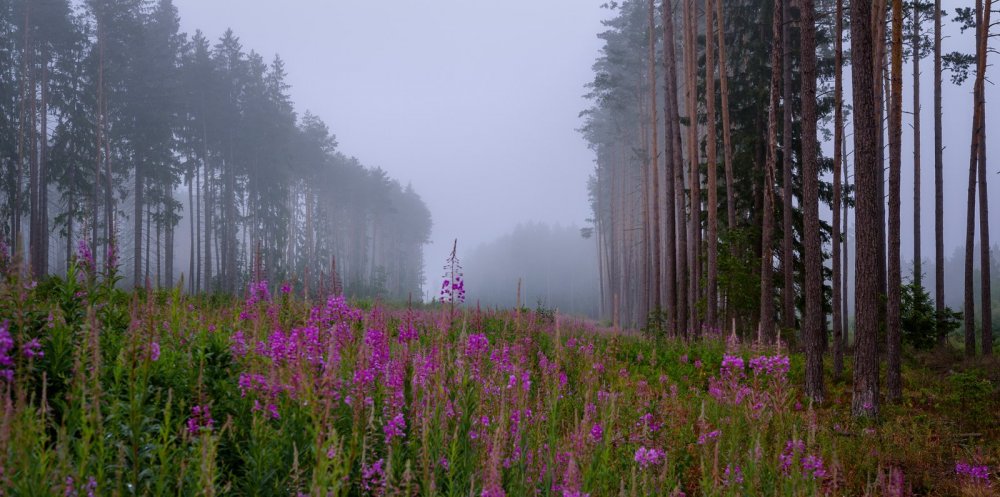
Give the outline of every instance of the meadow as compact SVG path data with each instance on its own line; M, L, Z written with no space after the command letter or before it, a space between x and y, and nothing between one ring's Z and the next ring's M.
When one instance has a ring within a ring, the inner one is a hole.
M85 248L65 276L30 282L13 261L0 261L0 385L4 412L0 428L0 484L4 495L450 495L512 496L699 495L996 495L1000 449L996 363L962 362L956 352L906 353L904 401L883 407L877 421L850 418L851 381L830 376L828 402L809 406L801 392L802 356L786 349L768 349L708 331L695 341L672 340L621 332L542 309L484 310L473 306L408 308L332 297L306 301L291 284L255 282L240 297L192 296L177 291L120 291L115 273L96 270Z

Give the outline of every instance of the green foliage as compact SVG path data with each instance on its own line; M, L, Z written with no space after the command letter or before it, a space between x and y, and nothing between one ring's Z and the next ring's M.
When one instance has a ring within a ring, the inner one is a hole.
M932 348L940 341L940 337L945 336L958 329L961 324L962 314L945 307L939 312L927 291L917 281L910 281L902 286L901 305L902 338L904 343L908 344L919 350L926 350Z

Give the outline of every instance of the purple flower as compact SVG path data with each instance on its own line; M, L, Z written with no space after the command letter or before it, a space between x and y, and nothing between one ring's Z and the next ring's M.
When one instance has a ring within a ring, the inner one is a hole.
M156 341L152 341L149 346L149 359L154 362L158 360L160 356L160 344Z
M22 345L22 352L27 359L32 359L36 357L40 358L44 357L44 352L41 350L42 346L38 338L34 338L27 342Z
M990 473L988 465L975 465L962 461L958 461L955 465L955 471L958 476L966 478L974 483L990 484Z
M280 291L284 294L288 294L292 291L291 284L287 282L284 282L281 287Z
M721 434L721 430L714 430L707 433L703 433L699 436L698 441L698 445L703 445L710 441L718 438Z
M14 342L13 338L9 332L9 322L5 320L0 325L0 378L4 378L9 382L13 380L13 373L14 359L12 353L14 346Z
M603 436L603 427L599 424L594 424L590 430L590 434L593 441L598 442L602 440Z
M808 477L810 476L815 479L823 479L827 474L821 457L816 455L807 455L802 459L803 475Z
M652 465L656 465L660 464L665 456L663 451L653 448L640 447L635 453L634 457L634 461L640 465L640 467L644 469Z
M188 432L193 435L196 435L204 428L211 431L214 425L214 421L211 415L210 408L208 405L197 405L192 407L192 415L187 421Z
M739 465L733 465L727 464L723 476L723 485L727 487L733 485L737 485L742 484L744 480L741 468Z
M383 426L383 430L385 437L385 443L387 444L391 443L392 439L397 437L401 438L405 436L405 428L406 426L404 414L400 413L397 414Z

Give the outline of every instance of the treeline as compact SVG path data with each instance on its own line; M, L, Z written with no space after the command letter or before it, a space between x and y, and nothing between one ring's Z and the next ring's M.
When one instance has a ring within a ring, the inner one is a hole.
M352 294L404 297L422 285L422 247L428 240L431 224L429 211L414 190L389 178L380 168L369 168L339 152L335 138L321 118L294 110L282 60L277 55L269 62L253 50L246 51L231 29L214 43L199 31L191 37L179 31L179 15L170 0L0 0L0 162L3 168L0 202L2 236L14 250L22 251L35 278L61 269L81 241L91 245L101 264L118 257L128 285L174 286L183 273L187 291L237 292L251 278L300 281L300 286L317 290L345 289Z
M937 319L937 340L943 344L954 317L944 306L942 76L948 69L955 84L974 72L964 267L964 350L971 357L979 350L991 355L993 340L985 134L985 83L993 1L977 0L973 8L956 8L954 20L975 34L975 54L942 53L941 2L889 0L731 0L682 0L678 1L630 0L605 4L615 12L601 35L605 46L596 63L583 133L598 157L590 188L598 247L603 314L617 325L636 326L673 336L695 336L711 329L763 342L792 341L806 354L805 392L814 400L823 401L823 354L831 351L835 376L843 373L845 352L853 345L854 413L874 416L879 406L879 361L886 359L888 400L901 398L900 361L904 294L922 293L920 110L920 60L932 56L934 83L935 277L931 320ZM904 57L913 63L912 85L904 90L912 100L913 166L914 239L912 285L903 285L900 236ZM854 263L855 341L849 344L844 269ZM852 206L856 220L854 244L844 243ZM977 216L980 232L978 276L973 271ZM823 154L819 142L832 138L832 158ZM851 81L844 83L843 67L851 63ZM820 204L828 207L832 217L820 219ZM974 276L981 278L979 295L974 292Z
M599 314L600 288L597 275L592 269L597 261L595 239L582 239L580 228L573 226L551 225L540 223L518 224L511 232L482 245L471 252L465 261L465 279L469 284L467 303L475 305L513 307L519 304L524 307L554 309L564 313L596 318Z

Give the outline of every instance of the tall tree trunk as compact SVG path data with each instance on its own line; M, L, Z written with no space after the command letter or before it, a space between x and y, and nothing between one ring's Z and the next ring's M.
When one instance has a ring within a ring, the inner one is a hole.
M850 261L849 256L850 250L847 241L849 210L849 205L845 198L843 205L843 215L842 224L844 241L842 245L843 253L842 276L842 324L843 328L842 333L842 350L846 353L849 349L849 308L848 304L849 276ZM841 158L842 156L843 180L844 189L846 192L849 182L849 163L847 159L847 140L842 138Z
M707 304L706 323L710 329L718 326L717 318L718 300L717 280L718 208L717 171L717 152L715 116L715 66L713 40L714 21L713 17L714 11L712 0L706 0L705 14L706 20L705 52L706 68L706 120L707 124L706 137L707 173L707 208L708 212L707 253Z
M665 213L664 238L666 254L665 265L667 331L670 336L674 336L683 331L683 312L681 308L684 297L684 284L680 279L684 270L679 262L683 257L683 244L678 242L678 233L683 231L683 181L678 172L682 166L678 122L675 49L675 39L672 4L671 0L663 0L662 5L663 43L663 52L665 76L664 101L664 109L665 157L667 166L664 171L665 181L664 201Z
M843 108L843 0L836 0L834 38L835 42L834 67L834 97L835 101L834 112L833 198L832 213L832 307L833 345L832 349L834 377L839 378L843 372L843 323L846 319L846 313L842 313L842 289L847 287L841 283L841 251L842 235L846 235L846 229L841 230L841 205L842 197L841 168L844 129Z
M782 246L781 255L783 280L782 299L782 326L790 330L795 329L796 316L795 301L794 267L793 222L792 212L793 208L793 163L792 159L793 111L791 27L791 14L790 4L792 0L785 0L782 5L783 16L781 53L783 76L782 89L783 93L782 104L783 123L782 128L782 171L783 175L782 186Z
M654 0L648 0L649 28L648 58L649 72L649 107L651 115L650 119L652 152L650 158L650 174L652 185L651 209L652 213L652 237L652 269L650 273L653 280L651 285L653 294L652 298L653 306L651 310L660 311L662 307L661 288L661 255L660 232L659 165L657 103L657 96L656 89L657 81L655 68L656 64L655 44L656 38Z
M976 341L975 332L973 278L975 217L976 189L980 142L983 138L982 129L984 109L980 105L980 94L982 90L985 63L985 54L983 50L985 43L984 30L982 30L983 12L983 0L976 0L975 5L976 27L976 74L973 93L974 103L973 123L971 137L969 179L968 177L965 262L964 323L965 353L966 357L974 357L976 353ZM980 203L985 199L980 198Z
M726 186L727 210L727 229L732 230L736 228L736 216L734 194L733 158L732 153L729 106L727 58L725 39L725 27L721 0L715 1L718 24L719 75L720 81L722 123Z
M760 320L758 330L758 340L764 343L774 343L778 337L775 332L773 275L774 201L775 173L777 158L777 119L779 94L781 90L782 68L782 46L783 0L774 0L773 13L770 97L767 130L767 148L764 169L761 252Z
M40 135L39 168L39 234L41 265L43 274L47 274L49 267L49 226L48 203L48 137L49 69L50 58L47 48L43 54L43 64L41 70L40 109Z
M921 224L921 152L920 117L921 113L920 102L920 34L921 14L919 6L915 3L912 7L913 13L912 44L913 62L913 168L914 173L913 208L913 234L914 238L913 255L913 280L916 285L922 286Z
M941 7L941 0L935 0L934 25L934 110L934 164L935 186L935 305L938 316L944 311L944 258L943 235L943 143L942 120L942 65L941 46L942 42ZM940 342L944 341L946 337L938 321L938 337Z
M975 104L979 111L978 169L979 197L981 285L981 349L984 356L992 356L992 319L990 240L989 231L989 202L986 169L986 115L985 92L985 75L989 50L988 41L990 35L992 0L986 0L977 26L980 26L980 38L977 50L977 64L978 91Z
M876 87L875 42L872 22L851 22L852 55L855 62L852 67L852 90L855 113L854 124L856 207L856 258L855 295L856 329L852 411L855 416L875 417L878 413L879 387L877 338L879 321L879 275L877 269L881 244L879 240L880 211L879 182L879 151L877 147L880 125L875 100ZM865 20L873 10L872 0L851 0L851 19Z
M689 267L694 265L695 261L689 261L687 219L687 209L685 201L684 167L683 152L680 127L680 113L679 108L672 112L672 135L675 141L674 149L675 175L675 194L677 221L677 326L679 336L688 336L690 327L688 310L691 299L689 281ZM677 82L677 66L675 54L671 51L670 58L672 63L670 69L672 78L668 78L668 84ZM672 12L668 19L672 39L674 30ZM676 103L678 94L675 88L668 94L672 95L672 102ZM685 47L688 42L685 30L682 35ZM685 65L687 58L687 48L683 53ZM687 12L686 7L683 12Z
M142 157L137 155L135 162L134 189L133 193L134 197L133 223L134 243L134 278L133 283L136 287L143 286L144 282L140 277L140 271L142 262L143 246L142 240L143 226L144 191L145 187L142 175Z
M684 0L684 20L686 58L685 65L686 96L688 120L688 140L687 144L689 168L689 190L690 220L688 225L689 291L689 324L693 333L697 333L698 322L697 305L700 294L699 285L699 266L700 194L697 137L697 121L696 42L695 27L696 9L694 0Z
M815 16L813 0L800 0L801 21L800 26L801 50L802 166L803 253L805 282L804 286L805 300L803 331L806 353L806 393L814 402L821 403L824 398L823 365L823 353L825 341L823 302L822 250L818 206L819 183L817 161L819 145L817 140L816 63Z
M901 225L900 214L901 192L902 88L902 0L892 0L891 96L889 118L889 181L888 258L887 262L888 278L887 301L887 398L891 402L902 398L901 360Z
M188 178L188 208L189 234L190 238L189 243L189 256L188 279L188 292L193 294L195 291L195 261L197 257L197 250L195 242L196 236L195 224L197 216L194 199L194 188L195 171L193 171ZM196 166L191 167L196 170Z

